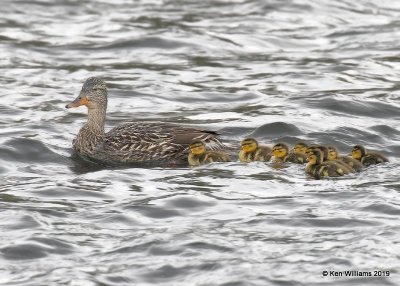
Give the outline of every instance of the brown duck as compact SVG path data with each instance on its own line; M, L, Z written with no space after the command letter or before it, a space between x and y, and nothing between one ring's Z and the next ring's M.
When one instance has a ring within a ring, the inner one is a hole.
M200 140L206 143L208 150L219 150L225 147L221 142L216 132L170 124L154 122L128 122L114 128L106 133L104 127L105 123L107 104L107 88L105 82L99 78L95 77L91 77L86 80L78 97L66 106L66 108L78 107L84 105L88 108L88 118L87 122L80 130L73 142L73 147L76 153L80 156L105 163L115 164L126 163L157 163L187 164L187 152L189 144L195 140Z

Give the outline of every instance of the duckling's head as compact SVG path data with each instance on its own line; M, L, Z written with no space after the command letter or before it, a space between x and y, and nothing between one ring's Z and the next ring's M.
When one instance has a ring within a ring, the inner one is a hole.
M355 145L357 146L354 146L351 153L353 158L359 160L366 155L366 150L363 146L359 145Z
M328 160L333 160L337 159L338 153L338 151L336 147L332 146L327 146L328 150Z
M105 83L102 79L95 77L91 77L86 80L78 97L73 101L66 106L66 108L71 108L78 107L84 104L89 109L103 109L107 107L107 88Z
M189 149L192 154L196 155L200 155L206 152L206 148L204 142L200 141L194 141L189 145Z
M288 154L289 150L289 148L287 144L283 143L278 143L274 145L272 149L273 155L278 158L282 158L286 156Z
M321 150L315 148L315 149L309 151L307 156L307 160L311 166L312 165L321 164L323 161L323 154Z
M254 152L258 147L258 143L256 139L252 138L245 138L241 143L241 150L242 150L247 153L252 152Z
M312 145L307 148L306 153L307 157L313 150L320 150L322 153L322 157L324 161L328 159L328 148L324 146L320 145Z
M305 154L308 146L305 142L298 142L298 144L297 142L293 148L294 152L297 153Z

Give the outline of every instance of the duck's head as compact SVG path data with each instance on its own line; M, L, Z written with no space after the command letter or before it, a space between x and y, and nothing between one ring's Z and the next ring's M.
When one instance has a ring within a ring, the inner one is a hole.
M366 155L366 150L363 146L359 145L355 145L357 146L354 146L351 152L352 157L355 159L359 160L364 156Z
M296 154L297 153L305 154L308 146L306 143L302 142L298 142L298 144L297 142L293 148L293 150Z
M75 100L70 103L66 105L66 108L71 108L78 107L84 105L89 109L98 109L107 107L107 88L105 83L102 79L95 77L89 77L85 82L79 95Z
M327 146L328 150L328 160L333 160L337 159L338 155L338 151L336 147L332 146Z
M258 147L258 143L256 139L252 138L245 138L241 143L241 150L242 150L247 153L250 152L254 152Z
M272 151L273 155L278 158L282 158L286 156L288 153L289 152L289 148L287 144L283 143L278 143L273 146Z
M194 141L189 145L189 149L190 153L194 154L195 155L200 155L206 152L206 148L204 142L200 141Z
M311 166L312 165L321 164L323 161L323 153L318 149L316 148L309 151L307 156L307 160Z

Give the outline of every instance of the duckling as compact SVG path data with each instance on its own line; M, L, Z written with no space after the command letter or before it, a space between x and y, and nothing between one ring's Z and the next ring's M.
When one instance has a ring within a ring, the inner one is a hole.
M272 151L274 156L274 162L290 162L300 164L306 163L306 158L308 157L304 154L300 153L289 153L289 148L287 144L285 143L278 143L273 146L273 147Z
M307 174L317 179L320 179L319 172L321 168L321 164L323 161L323 157L322 152L318 149L309 147L306 152L307 156L307 160L308 162L305 169L306 174Z
M361 163L355 159L351 157L347 156L339 156L338 153L339 155L337 148L333 146L327 146L328 148L328 160L338 160L343 162L349 166L355 171L357 172L361 171L362 167L363 167Z
M313 144L313 145L308 146L306 149L306 153L305 153L307 156L312 153L315 149L317 149L321 151L323 160L325 161L328 155L328 151L326 147L322 145Z
M355 171L350 167L350 166L339 160L329 160L328 156L329 156L328 148L326 146L320 145L313 145L309 147L308 146L306 153L307 155L314 150L320 150L322 154L323 162L329 161L334 163L340 166L345 174L348 174Z
M291 152L294 153L298 153L305 154L308 146L309 145L305 143L300 141L301 142L296 143L293 148Z
M357 145L353 147L352 152L352 158L356 159L356 160L360 161L363 166L369 166L375 164L377 164L389 161L387 157L382 154L375 152L367 152L367 151L364 146L358 145Z
M239 158L240 162L244 162L247 163L255 161L269 161L271 158L271 148L267 146L263 145L259 145L258 141L256 139L252 138L245 138L241 143L241 150L239 153Z
M230 161L230 156L227 154L222 152L212 151L207 151L204 142L200 141L193 141L189 146L189 150L188 161L190 166L197 166L209 163L216 162L226 162Z
M314 178L319 179L326 177L334 177L343 176L345 173L342 167L334 162L327 161L323 162L323 154L321 150L315 148L314 150L310 150L308 154L308 159L307 157L308 162L306 166L305 172Z

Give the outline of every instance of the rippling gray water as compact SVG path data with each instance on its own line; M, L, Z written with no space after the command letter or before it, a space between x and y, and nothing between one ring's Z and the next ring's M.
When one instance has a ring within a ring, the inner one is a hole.
M27 1L4 0L0 8L0 205L0 285L196 285L200 286L295 285L400 285L400 198L400 145L400 84L400 2L387 0L341 1L316 0L252 1L113 1L109 0L87 1L57 0ZM302 165L278 169L266 164L218 163L198 168L134 168L104 169L71 158L71 142L86 119L86 109L65 110L64 106L78 94L84 79L100 75L109 85L108 129L128 120L165 121L218 130L227 141L236 142L246 136L253 136L268 144L279 141L293 143L299 140L335 145L345 154L357 143L385 152L391 163L371 167L361 173L330 180L313 180L306 177ZM346 270L362 271L391 276L375 277L344 276ZM341 272L343 277L334 277L329 271Z

